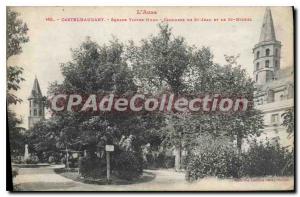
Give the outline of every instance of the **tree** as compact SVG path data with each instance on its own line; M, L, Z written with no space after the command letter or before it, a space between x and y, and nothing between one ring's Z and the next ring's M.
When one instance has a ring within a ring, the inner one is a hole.
M33 130L32 140L36 150L42 150L47 151L53 148L56 152L66 148L81 151L85 150L87 156L81 164L82 169L88 166L88 171L92 173L99 170L99 166L95 166L95 161L101 160L100 164L105 162L102 157L105 145L109 144L115 145L114 160L120 159L119 163L122 163L124 159L124 154L134 155L136 159L141 158L141 144L145 142L143 132L145 128L152 127L151 122L148 117L135 114L124 114L124 112L92 112L80 113L63 111L58 113L53 113L52 117L45 122L35 126ZM116 96L129 97L137 92L137 87L134 82L133 77L133 73L127 63L123 58L124 52L123 50L124 46L115 38L108 43L101 46L87 38L78 48L72 50L72 60L61 64L61 69L64 79L62 83L53 82L48 90L49 96L62 93L74 93L84 95L96 94L100 96L107 95L112 93ZM120 140L129 138L127 136L133 136L130 150L122 150ZM100 160L95 154L95 152L100 153ZM142 173L137 168L137 174Z
M12 56L20 54L22 51L22 44L23 44L29 41L29 37L27 35L28 28L26 24L22 20L18 18L19 14L18 12L13 11L9 8L7 8L7 48L7 53L6 57L7 59Z
M189 46L182 37L173 37L170 27L166 24L159 24L160 31L158 35L152 36L141 41L141 46L137 46L131 41L128 48L128 58L135 71L136 81L145 92L152 91L153 94L158 94L164 91L168 91L177 95L181 94L190 95L209 94L219 94L224 97L226 96L235 98L242 96L251 101L253 96L254 88L252 80L248 77L245 70L240 67L236 62L237 57L227 57L228 64L223 66L213 63L213 56L209 48L205 47L199 48ZM166 118L166 126L161 129L167 134L163 137L174 146L176 150L176 169L180 169L181 153L182 146L191 146L193 139L197 139L195 135L200 135L205 132L212 134L216 137L225 135L238 142L238 150L240 153L242 139L252 135L259 135L263 126L262 117L260 112L253 109L247 111L228 115L215 113L207 114L201 113L192 117L190 114L175 114L171 115Z
M140 47L135 46L133 42L130 42L128 49L128 58L134 69L137 82L142 88L144 92L151 92L153 95L158 94L165 90L174 93L176 96L180 94L185 90L185 86L183 77L190 63L191 49L182 37L172 37L171 29L168 24L162 23L158 25L160 31L158 35L142 40ZM176 150L176 169L179 170L181 157L181 144L175 143L175 139L174 143ZM172 131L176 133L181 132L176 129ZM178 134L174 134L174 137L178 138Z
M282 124L281 125L286 127L287 129L288 137L292 137L294 136L295 120L294 112L294 108L292 108L287 110L282 114L283 120ZM295 153L293 148L291 154L293 156L287 157L287 161L285 165L282 170L282 172L283 172L290 168L294 169L294 157Z
M6 59L8 60L11 56L20 54L22 51L22 47L21 45L29 41L27 34L28 29L26 23L25 23L20 19L18 19L18 13L8 8L7 11L7 45L6 43L7 52ZM24 81L24 78L21 76L23 71L23 68L16 66L8 66L7 69L7 100L8 104L17 104L15 103L20 102L22 101L10 92L12 91L16 91L20 88L19 85L20 82Z
M69 149L78 149L80 145L78 143L80 142L78 129L76 123L80 121L79 117L74 114L70 113L64 113L59 116L54 116L48 120L42 121L36 124L32 129L30 135L30 141L33 146L33 151L34 151L40 154L43 152L58 152L62 150Z
M289 136L293 136L294 134L294 124L295 120L294 113L294 108L286 110L286 112L282 114L283 120L282 126L285 126L287 129L287 133L288 131Z
M87 40L81 44L80 48L73 50L73 60L61 65L64 81L57 89L62 92L75 92L78 94L94 94L105 95L112 93L121 96L127 95L128 96L136 92L136 87L133 81L133 75L126 62L122 59L123 49L123 44L116 39L114 39L107 45L100 46L96 43L87 38ZM76 127L82 130L85 134L84 136L94 135L103 137L104 133L109 132L103 128L108 123L112 128L124 121L128 120L129 117L123 115L116 112L112 114L91 114L93 113L78 114L81 120L75 124L79 127ZM124 128L118 127L119 131ZM98 120L95 122L92 120ZM93 125L93 128L89 124Z
M28 29L26 24L22 20L18 18L18 13L8 8L7 11L7 42L6 46L7 50L6 59L8 60L11 56L20 54L22 51L22 44L23 44L29 41L27 34ZM22 76L23 68L18 66L11 66L7 65L7 105L16 104L22 100L16 96L14 92L20 89L19 85L24 79ZM15 113L8 110L7 114L8 118L9 132L11 149L14 152L20 153L24 146L24 137L22 133L24 129L18 126L22 122L21 119L17 118Z
M215 123L213 124L222 125L218 130L222 132L225 131L231 137L235 136L237 141L238 149L240 152L241 148L241 139L250 135L260 135L263 124L262 115L260 111L254 109L253 104L253 98L254 88L253 81L247 75L245 70L241 69L241 65L234 65L228 61L228 64L223 66L213 65L206 73L207 80L204 86L200 85L203 84L201 77L195 79L196 86L195 91L210 92L222 95L223 97L227 96L235 99L241 97L246 98L250 102L247 110L233 113L229 115L231 116L220 114L213 114L214 118L210 119Z
M72 50L72 59L65 63L61 64L61 69L64 79L62 83L53 82L48 90L49 96L61 93L74 93L84 95L94 94L101 95L106 95L113 93L117 96L129 96L134 94L138 90L133 80L133 74L126 62L122 57L123 53L123 44L119 42L116 38L110 41L108 45L101 46L87 38L78 48ZM53 114L49 121L33 129L36 138L40 138L44 143L39 146L46 145L51 147L51 143L47 144L47 140L43 140L43 136L55 136L55 143L61 145L56 147L58 150L72 147L78 150L83 148L92 153L96 151L103 150L105 144L113 144L117 145L123 135L128 136L132 134L136 136L136 141L142 141L143 137L142 130L151 123L145 124L144 118L136 115L129 115L122 112L94 113L90 112L84 113L66 112L62 112ZM40 144L38 140L34 140L36 145ZM43 133L53 133L46 135ZM71 145L78 144L75 146Z
M237 152L240 159L242 146L242 140L252 136L259 136L261 133L264 126L263 121L263 116L261 111L254 109L253 103L254 83L241 66L236 63L236 59L233 55L232 58L227 59L227 65L221 66L217 64L212 65L203 69L196 69L199 68L197 64L193 64L191 69L201 73L195 76L200 76L192 79L193 80L194 94L199 92L219 94L223 97L227 97L235 99L241 97L246 98L249 102L248 109L245 111L239 111L228 114L216 113L211 113L207 115L200 114L195 120L197 126L197 122L201 123L201 131L211 133L214 137L222 136L226 136L233 140L236 140L237 144ZM196 139L193 134L190 139ZM196 130L195 132L200 134L202 133ZM230 60L234 59L234 61Z

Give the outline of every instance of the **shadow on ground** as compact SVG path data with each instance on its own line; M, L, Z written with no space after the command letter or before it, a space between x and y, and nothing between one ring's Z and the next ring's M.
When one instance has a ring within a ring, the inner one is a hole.
M94 180L96 179L89 179L80 177L80 176L77 171L65 171L65 169L55 169L54 172L68 179L70 179L74 181L88 184L101 185L107 185L107 182L105 177L100 179ZM140 178L133 180L128 180L120 179L114 176L112 176L111 186L112 185L127 185L143 183L149 182L155 179L156 175L153 173L144 171L142 176Z

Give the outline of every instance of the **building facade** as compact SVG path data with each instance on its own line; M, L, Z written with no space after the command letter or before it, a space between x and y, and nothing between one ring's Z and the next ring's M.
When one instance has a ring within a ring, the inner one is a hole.
M30 129L38 122L45 119L45 106L43 96L37 78L35 78L32 90L30 95L28 99L29 103L29 111L28 124L28 128Z
M256 91L254 95L254 99L255 107L263 112L265 127L263 133L258 139L277 139L282 145L287 146L292 144L292 139L288 137L288 134L285 127L281 125L283 120L282 114L287 110L294 107L294 74L293 65L285 65L282 68L280 63L281 57L281 42L277 40L274 27L271 9L267 7L264 17L260 35L259 42L253 47L254 61L253 60L254 65L253 78L255 82Z

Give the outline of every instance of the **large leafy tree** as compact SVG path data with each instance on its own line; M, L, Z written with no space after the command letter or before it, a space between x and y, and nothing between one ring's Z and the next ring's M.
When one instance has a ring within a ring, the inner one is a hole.
M64 79L60 84L56 82L51 85L48 92L49 96L60 93L74 93L84 95L94 94L105 95L112 93L119 96L129 96L133 94L138 90L133 80L133 73L122 57L124 45L115 38L107 44L101 46L87 38L87 40L82 43L79 48L72 50L72 59L68 62L61 64L61 68ZM143 130L148 124L142 124L143 119L137 116L125 114L123 112L105 113L88 113L62 112L53 114L50 123L55 120L56 125L60 125L59 129L55 127L39 128L43 126L41 125L34 129L35 136L58 136L53 138L58 146L54 147L57 149L66 149L66 147L77 149L84 147L88 151L95 152L95 150L103 149L103 145L108 144L115 144L121 139L122 135L128 136L132 134L139 135L138 130ZM42 134L45 132L50 133L46 135Z
M22 44L23 44L29 41L27 34L28 29L26 24L22 20L18 18L19 14L9 8L7 10L7 29L6 58L7 60L12 56L20 54L22 51ZM23 68L19 66L13 65L7 65L7 105L16 104L23 101L14 94L20 89L20 83L25 80L22 76ZM24 129L18 125L22 123L22 120L16 117L16 114L9 109L8 110L7 116L8 118L8 124L10 140L10 147L13 154L15 153L19 154L23 147L24 143L24 137L22 133Z
M182 37L177 37L173 36L171 29L167 24L159 24L159 33L147 39L142 40L140 46L138 46L131 42L128 48L128 58L136 72L136 81L145 92L152 91L153 94L157 94L163 91L168 91L175 94L197 95L202 94L219 94L223 96L235 97L242 96L251 101L254 89L253 83L250 78L246 75L246 71L236 64L236 57L227 57L228 64L223 66L213 63L213 56L208 47L198 48L189 46ZM180 169L181 153L181 147L191 147L194 139L203 133L209 133L215 137L226 136L233 140L237 140L238 148L240 152L242 139L246 138L250 135L259 135L261 127L263 126L261 113L252 109L245 112L241 112L229 115L217 113L192 115L188 113L180 114L171 114L165 117L166 126L162 128L164 141L168 144L175 147L176 153L176 169Z
M128 96L136 91L136 87L133 81L133 76L126 62L122 59L123 45L116 39L114 39L107 45L100 46L96 43L87 38L87 40L81 44L80 48L73 50L73 59L69 62L62 64L62 73L64 77L64 81L60 87L62 92L74 92L78 94L103 94L114 93L121 96ZM118 136L116 131L112 136L110 130L104 129L107 127L123 129L117 125L122 121L129 120L124 115L116 113L112 114L108 113L109 114L92 115L94 114L77 114L81 120L77 124L79 132L83 143L95 143L87 139L90 136L99 136L96 139L97 143L104 137L109 138L107 143L114 141Z
M29 36L28 38L27 33L28 29L26 24L22 20L18 18L19 14L9 8L7 10L7 30L6 35L7 39L6 48L6 58L7 60L12 56L20 54L22 51L22 44L23 44L29 41ZM20 89L20 85L19 87L20 82L24 81L24 78L21 76L23 71L23 68L15 65L7 65L7 103L10 104L16 104L17 102L21 102L21 100L15 96L12 92L17 90Z
M259 135L263 127L263 123L262 116L261 112L254 109L253 102L254 82L247 75L245 70L235 63L228 61L227 65L222 66L215 64L208 68L210 69L199 70L207 77L200 77L194 79L194 89L195 93L199 92L210 93L218 94L224 97L228 96L234 99L241 97L245 98L249 101L248 105L248 109L245 111L239 111L229 114L211 114L209 120L211 120L210 124L218 125L222 127L217 128L214 132L222 132L231 137L235 137L237 141L239 151L241 148L241 142L242 138L246 138L250 135ZM211 129L215 128L211 125Z
M151 91L153 95L166 91L174 93L176 96L183 93L186 89L184 81L184 73L186 73L190 65L191 53L191 47L188 46L183 37L173 37L171 30L168 24L161 23L159 26L159 34L143 40L141 42L141 46L135 46L133 42L130 42L128 49L128 57L134 69L137 82L145 93ZM180 138L178 127L175 127L174 134L172 138L176 149L176 169L180 169L181 151L181 144L177 142Z

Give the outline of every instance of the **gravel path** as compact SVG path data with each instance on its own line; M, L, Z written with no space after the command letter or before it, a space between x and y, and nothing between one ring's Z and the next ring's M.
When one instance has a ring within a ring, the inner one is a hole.
M175 172L171 169L155 170L144 170L144 172L140 182L126 185L102 185L86 184L74 181L61 176L55 173L53 167L42 167L40 168L23 168L19 169L19 175L14 180L14 184L18 186L21 190L34 191L109 191L154 191L161 190L159 191L200 190L255 190L269 190L276 189L278 190L293 189L294 182L292 177L277 177L244 179L237 181L229 179L206 178L194 183L185 182L184 173L179 172Z

